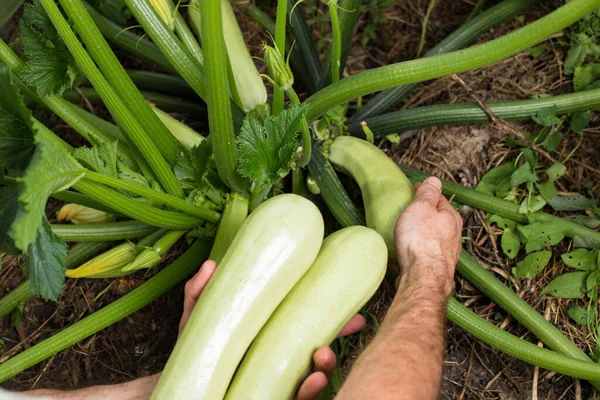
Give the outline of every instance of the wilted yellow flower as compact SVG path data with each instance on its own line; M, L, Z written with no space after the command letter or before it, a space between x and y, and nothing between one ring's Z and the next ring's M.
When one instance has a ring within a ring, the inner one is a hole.
M77 224L92 224L107 223L113 221L113 215L106 212L76 204L69 203L63 206L56 214L58 221L68 221Z

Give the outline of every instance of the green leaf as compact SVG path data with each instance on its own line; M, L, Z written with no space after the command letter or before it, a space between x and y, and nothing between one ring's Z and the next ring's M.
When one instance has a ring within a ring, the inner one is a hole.
M509 259L513 259L517 256L519 251L521 247L521 242L517 233L510 228L506 228L502 236L501 241L501 247L504 253Z
M135 184L147 187L150 187L148 180L141 174L129 168L125 163L117 162L118 178L124 181Z
M521 203L519 210L519 212L523 214L532 213L541 210L546 204L546 202L542 196L535 195L537 196L526 197Z
M590 251L583 249L578 249L571 252L562 254L561 257L564 263L570 267L578 270L587 271L594 269L597 265L598 251Z
M506 218L500 216L496 214L493 214L488 217L488 221L491 223L495 223L498 227L499 228L505 230L508 228L513 230L517 228L517 223L513 220Z
M46 135L53 135L50 131L44 133L36 132L36 141L37 147L24 176L21 180L23 185L22 191L19 197L19 205L16 217L11 227L12 231L11 235L16 245L20 250L25 252L30 244L34 242L37 233L43 221L45 206L49 196L56 191L65 190L79 180L84 175L85 171L79 163L69 154L67 150L49 139Z
M589 64L575 69L573 81L574 89L576 92L586 90L590 84L600 78L600 64Z
M574 305L569 308L568 313L569 317L578 325L582 327L587 328L595 321L596 316L594 310L590 308L586 308Z
M528 51L530 55L532 58L536 58L543 54L546 49L547 49L547 45L545 44L541 44L530 48Z
M581 225L587 226L588 228L595 229L599 227L600 225L600 219L593 217L592 217L585 215L575 215L571 216L568 216L567 219L569 219Z
M571 130L576 132L580 132L587 128L590 122L594 115L594 112L576 112L572 114L571 121L571 126L570 124Z
M34 142L34 134L31 119L31 111L25 107L22 96L14 83L13 77L9 69L4 66L0 66L0 165L11 169L22 170L27 166L35 149Z
M545 148L549 151L553 151L557 150L564 136L563 133L557 130L552 130L545 139L541 144L540 142L540 146Z
M557 298L564 298L579 299L583 298L583 291L585 288L586 279L589 274L588 272L572 272L556 277L540 292L540 295L544 295L548 294Z
M587 44L578 43L571 45L571 46L567 54L564 65L564 74L570 75L574 73L575 69L581 66L585 59L588 53L589 48Z
M61 94L67 89L71 87L78 76L79 71L73 57L55 29L38 0L35 0L33 4L26 4L21 22L21 36L27 65L20 71L19 75L25 83L36 88L40 95L45 96L51 94Z
M523 235L526 242L526 249L527 253L539 250L546 247L555 245L556 244L563 240L567 231L564 225L559 222L561 221L553 221L549 222L539 222L523 226L519 226L519 230Z
M543 251L539 252L533 253L525 257L525 259L517 263L516 267L511 270L517 279L531 279L538 275L547 265L552 255L552 251Z
M240 174L253 180L262 185L271 185L283 177L289 172L293 165L295 153L298 146L298 133L300 122L305 110L305 105L291 107L285 110L275 117L271 116L267 118L263 126L254 118L246 118L242 127L241 133L238 138L239 142L239 155L240 163L238 169Z
M538 124L543 126L550 127L561 124L562 122L561 118L557 117L556 113L558 109L554 106L551 107L543 108L532 118Z
M37 236L34 242L29 245L26 255L26 272L30 281L32 292L48 300L57 301L62 289L65 278L65 272L64 261L67 251L67 246L57 237L52 233L50 226L44 218L43 223L37 229Z
M96 10L105 16L112 21L120 25L124 25L128 22L124 12L125 6L124 0L88 0L88 3L93 6Z
M401 138L399 134L388 134L390 135L386 135L386 139L392 143L395 144L399 144L401 140Z
M510 185L515 188L523 183L529 182L533 182L537 181L538 177L535 173L531 171L530 164L526 161L522 166L512 173L510 180Z
M481 179L476 188L478 191L489 194L494 195L496 191L505 191L510 189L510 180L511 176L515 171L515 166L513 162L508 162L510 163L503 164L487 172Z
M559 196L553 197L548 200L548 204L556 211L574 211L583 210L595 207L595 202L591 199L579 194L570 196Z
M559 163L554 163L553 165L546 170L546 172L550 181L554 181L560 177L566 172L566 168L563 164Z
M0 208L0 253L4 252L8 254L14 255L18 253L18 251L12 239L9 234L10 227L16 216L17 210L19 191L18 186L0 186L0 204L2 205Z
M86 147L80 147L75 149L72 154L75 159L81 162L90 169L103 175L117 178L117 141L113 142L108 142L101 145L95 145L90 148Z
M543 199L547 202L551 198L558 196L558 192L554 185L554 182L550 180L541 184L536 184L536 186L539 192Z

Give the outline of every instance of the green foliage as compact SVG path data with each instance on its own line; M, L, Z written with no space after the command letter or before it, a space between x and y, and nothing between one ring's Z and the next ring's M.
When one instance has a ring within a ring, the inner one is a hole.
M0 203L3 207L0 207L0 254L2 252L13 255L18 253L18 250L9 234L11 225L15 218L17 211L19 191L19 187L15 185L16 186L0 186Z
M562 298L579 299L583 298L583 293L585 289L586 280L589 274L586 272L573 272L555 277L540 293L540 295L544 295L548 294L558 298Z
M569 317L575 321L579 326L586 328L590 326L596 319L596 315L595 311L589 308L582 307L574 305L569 308L568 313Z
M15 85L12 75L7 67L3 66L0 69L0 168L5 167L11 170L23 170L28 164L35 148L34 143L34 135L31 117L31 112L25 107L22 96Z
M519 226L519 230L522 234L526 242L526 250L528 253L540 250L546 247L555 245L564 239L566 232L564 225L557 221L553 221L549 222L540 222L522 226Z
M583 249L577 249L573 251L568 253L564 253L561 257L564 263L570 267L578 270L587 271L593 270L597 265L598 255L598 251L591 251Z
M73 57L55 29L38 0L35 0L33 4L26 5L21 23L21 38L26 58L26 65L19 75L27 84L36 88L40 95L61 94L72 86L79 73L78 69Z
M268 117L263 126L255 118L246 118L242 127L241 133L238 138L239 142L238 146L240 163L237 171L243 176L247 177L262 185L272 185L287 174L293 166L295 153L298 146L298 133L301 120L305 110L305 106L294 106L283 111L277 116Z
M29 245L26 255L26 260L27 266L26 273L30 281L32 291L46 299L56 301L61 292L65 277L64 261L67 251L66 245L56 236L52 232L48 223L44 219L41 225L37 229L37 235L34 242Z
M120 25L125 25L127 21L128 14L125 10L125 4L124 0L88 0L88 3L94 7L98 11L112 21Z
M518 262L516 267L511 270L517 279L531 279L537 276L546 266L550 260L552 256L552 251L541 251L530 254L526 257L522 261Z

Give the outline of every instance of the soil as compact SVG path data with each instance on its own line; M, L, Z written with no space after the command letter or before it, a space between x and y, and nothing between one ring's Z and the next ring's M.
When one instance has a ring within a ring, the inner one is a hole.
M166 361L175 341L182 302L182 283L151 304L121 321L5 382L2 387L13 390L40 388L72 389L98 384L117 383L159 372ZM447 338L442 397L450 399L592 399L596 395L589 384L533 367L495 351L449 324ZM517 154L504 144L509 133L503 125L472 125L460 127L436 127L403 134L400 144L379 143L393 159L450 180L474 187L485 172ZM0 321L0 336L6 348L0 355L0 362L67 327L140 285L148 277L140 273L117 280L68 280L57 304L35 299L23 307L21 323L12 328L9 316ZM373 0L367 11L361 14L345 74L351 75L366 69L414 58L417 54L422 22L430 0L401 0L390 6L375 8L381 1ZM572 91L572 83L562 74L561 67L567 48L554 37L541 57L532 58L526 51L494 65L459 75L476 96L485 101L526 99L535 94L558 94ZM497 241L501 232L486 222L484 213L467 207L462 207L468 251L499 278L508 283L524 298L586 351L591 350L593 343L588 333L573 324L566 312L570 302L538 296L539 289L564 269L558 256L537 280L516 282L509 273L514 263L507 262L498 250ZM561 190L577 192L588 182L593 182L592 190L598 199L600 190L597 172L600 168L600 125L597 117L585 134L584 141L567 164L567 174L560 180ZM535 343L536 339L498 307L466 282L456 277L456 294L481 316L514 334ZM370 323L365 331L349 339L341 361L343 374L347 372L373 333L374 320L381 321L393 296L393 285L391 280L384 282L377 294L364 309ZM434 9L427 30L425 51L459 26L473 8L472 1L439 2ZM454 79L448 77L423 84L403 106L410 107L439 103L473 102L472 94ZM484 42L511 31L547 13L559 5L559 1L550 1L504 23L480 37L478 42ZM10 291L23 279L21 259L4 257L0 277L0 294ZM254 53L259 56L259 44L268 38L260 27L238 10L243 29ZM327 43L330 33L326 23L316 22L310 28L318 44ZM562 160L575 147L579 138L574 134L566 136L556 157ZM119 56L127 66L151 69L119 51ZM372 39L365 43L361 42L373 20L379 20ZM15 23L2 30L2 37L10 40L17 36ZM56 131L69 140L77 137L59 123ZM540 129L533 123L513 123L521 131ZM317 7L311 18L318 21L325 9ZM567 250L568 244L555 246L555 256ZM48 114L41 113L46 123L59 122ZM187 116L184 120L200 127L204 125ZM95 107L97 114L107 117L102 107ZM49 204L49 216L58 204Z

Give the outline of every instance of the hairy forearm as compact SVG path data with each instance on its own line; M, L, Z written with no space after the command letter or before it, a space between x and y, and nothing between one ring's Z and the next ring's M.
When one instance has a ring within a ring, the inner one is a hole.
M91 400L145 400L149 398L159 378L159 374L141 378L123 384L100 386L95 386L83 389L71 391L47 390L37 390L21 393L28 398L34 398L38 397L46 399L59 400L78 400L82 399Z
M442 362L444 349L445 311L448 296L437 288L409 284L402 281L397 295L376 336L356 362L346 382L337 398L343 400L374 398L381 399L435 399L439 397L442 371Z

